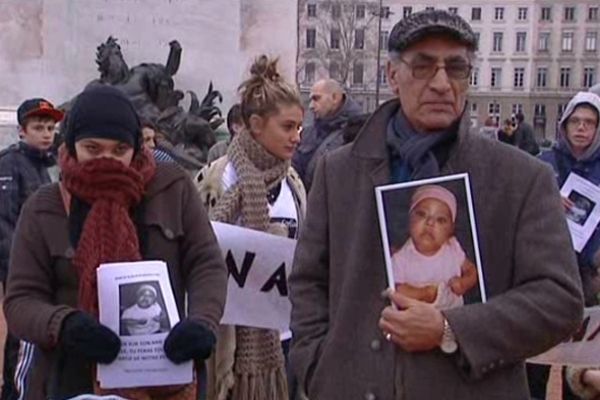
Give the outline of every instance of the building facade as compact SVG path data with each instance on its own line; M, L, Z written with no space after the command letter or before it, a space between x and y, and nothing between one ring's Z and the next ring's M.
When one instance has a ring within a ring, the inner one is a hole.
M479 46L471 80L471 97L468 111L475 126L480 125L489 115L498 121L511 117L520 110L534 127L539 140L546 139L554 140L556 123L566 103L577 91L585 90L600 81L600 2L589 0L580 1L570 0L504 0L501 4L484 1L452 1L410 2L394 0L384 0L381 23L379 75L377 59L377 43L369 43L372 49L354 49L363 52L359 68L350 68L350 76L345 83L348 91L356 98L366 111L372 111L376 106L375 95L377 78L380 84L380 102L392 97L383 72L387 54L387 38L395 22L411 13L434 7L457 13L470 23L479 38ZM365 29L366 34L377 39L378 25L378 1L336 0L299 0L299 57L297 78L302 92L307 94L314 79L333 76L325 58L317 55L323 53L319 48L324 42L315 41L313 49L309 36L324 37L328 32L308 32L328 27L324 22L332 19L332 8L336 13L337 3L351 4L356 10L361 4L376 16L363 27L356 25L355 30ZM362 84L356 84L352 74L357 71L362 74ZM335 49L329 48L325 54L335 57Z

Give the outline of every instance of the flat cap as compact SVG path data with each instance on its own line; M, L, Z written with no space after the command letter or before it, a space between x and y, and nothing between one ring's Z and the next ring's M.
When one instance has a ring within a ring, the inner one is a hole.
M399 21L394 27L389 37L388 46L389 51L401 52L409 47L413 44L428 36L436 34L450 35L453 38L465 44L469 49L473 51L477 49L477 39L475 34L469 24L462 18L456 14L443 10L433 9L414 13Z

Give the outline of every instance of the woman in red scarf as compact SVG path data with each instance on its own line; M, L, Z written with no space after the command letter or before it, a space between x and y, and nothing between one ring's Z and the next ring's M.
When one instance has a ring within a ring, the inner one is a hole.
M119 91L107 85L88 89L78 96L68 117L64 145L59 152L62 183L42 187L24 206L14 240L4 307L9 329L19 337L36 345L36 354L25 394L26 399L64 399L84 393L118 394L129 399L195 399L195 385L106 391L99 389L95 377L95 363L112 363L119 353L121 342L115 333L98 322L98 301L96 269L101 263L149 259L166 261L181 321L172 328L165 342L165 355L176 364L190 360L202 361L210 355L215 343L215 332L223 311L227 277L220 250L193 184L181 169L167 163L156 164L151 153L142 146L140 122L130 101ZM184 305L187 293L187 311Z

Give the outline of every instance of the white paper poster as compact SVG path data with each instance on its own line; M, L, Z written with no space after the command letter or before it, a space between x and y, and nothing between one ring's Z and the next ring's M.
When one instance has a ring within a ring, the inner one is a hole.
M561 195L571 201L572 205L566 212L567 221L574 247L577 252L581 252L593 234L600 221L600 208L598 205L600 202L600 188L596 185L576 174L570 173L561 190Z
M584 367L598 367L600 364L600 307L593 307L584 309L584 318L582 324L578 330L567 340L544 353L529 360L527 362L542 364L568 365Z
M163 349L164 341L172 327L180 320L169 279L166 263L159 261L144 261L139 262L101 264L97 270L100 322L115 332L120 337L122 345L117 359L109 365L98 364L98 379L102 388L123 388L186 384L193 381L193 362L176 365L167 359Z
M220 323L227 324L275 329L285 334L289 329L291 305L289 300L287 280L291 269L296 244L296 240L217 222L212 222L213 227L225 259L229 274L227 298L223 317Z

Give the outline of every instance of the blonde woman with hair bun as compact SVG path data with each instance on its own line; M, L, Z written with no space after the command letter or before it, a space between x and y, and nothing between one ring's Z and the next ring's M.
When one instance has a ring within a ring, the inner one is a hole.
M240 100L244 129L234 137L226 154L203 169L198 177L199 190L212 220L219 221L296 239L305 213L306 195L301 180L291 166L291 159L300 141L300 133L304 112L297 88L285 80L278 71L277 60L263 55L256 59L250 69L250 77L239 86ZM291 333L257 328L234 326L221 326L219 330L217 350L208 363L207 397L212 400L238 400L245 399L282 400L288 398L288 387L282 341L290 339Z

